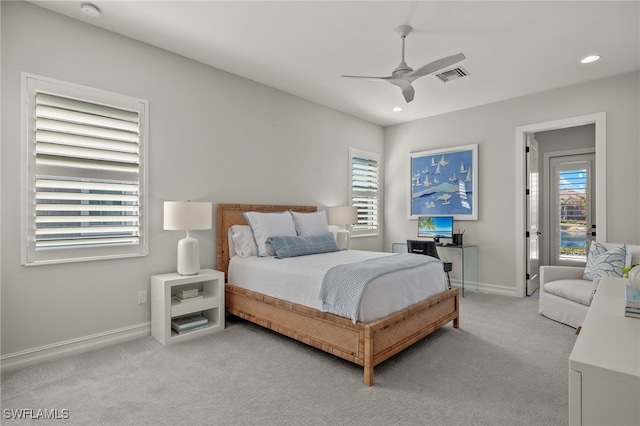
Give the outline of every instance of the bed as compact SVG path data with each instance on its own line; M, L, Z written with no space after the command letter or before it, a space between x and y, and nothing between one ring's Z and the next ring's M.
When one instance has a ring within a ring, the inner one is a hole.
M403 350L451 321L454 328L459 328L459 289L449 289L405 308L391 313L373 321L353 321L348 318L254 291L229 282L225 286L226 309L229 313L297 340L364 367L364 384L370 386L374 383L373 369L378 364ZM311 213L317 210L314 206L232 204L219 204L217 208L217 268L228 277L230 258L228 231L233 225L247 225L244 212L279 212L289 210L302 213Z

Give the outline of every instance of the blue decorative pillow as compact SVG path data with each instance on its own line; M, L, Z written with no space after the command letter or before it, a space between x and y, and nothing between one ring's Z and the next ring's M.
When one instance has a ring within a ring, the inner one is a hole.
M284 258L301 256L313 254L341 251L332 233L327 233L310 236L274 236L267 239L267 245L270 245L275 250L276 258Z
M627 266L628 256L625 244L609 249L597 241L593 241L590 246L587 258L587 261L584 272L584 279L592 281L606 276L615 277L622 277L622 270Z

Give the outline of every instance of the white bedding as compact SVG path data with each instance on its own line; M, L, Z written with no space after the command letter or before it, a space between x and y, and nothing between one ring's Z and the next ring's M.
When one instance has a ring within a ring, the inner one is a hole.
M322 311L322 303L319 297L322 281L325 273L332 267L337 265L357 262L377 257L394 255L389 253L348 250L343 251L280 259L273 257L232 257L229 264L228 282L236 286L302 305ZM435 262L409 270L390 273L375 279L367 287L362 298L358 321L372 322L446 290L446 284L442 264Z

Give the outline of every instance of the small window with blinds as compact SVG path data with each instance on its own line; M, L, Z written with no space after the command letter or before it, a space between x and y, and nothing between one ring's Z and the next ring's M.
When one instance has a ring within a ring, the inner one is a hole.
M350 197L352 205L357 207L358 222L351 226L351 232L352 236L370 236L379 235L380 229L380 213L379 209L381 204L380 181L380 157L376 154L354 149L349 149L350 161Z
M145 169L148 102L141 100L23 73L24 108L23 112L26 165L24 184L24 226L22 264L29 265L92 260L147 255L145 208L146 190L146 174Z

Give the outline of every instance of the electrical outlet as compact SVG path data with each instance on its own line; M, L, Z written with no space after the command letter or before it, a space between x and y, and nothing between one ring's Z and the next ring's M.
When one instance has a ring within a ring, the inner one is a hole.
M147 303L147 291L139 291L138 294L138 304L143 304Z

